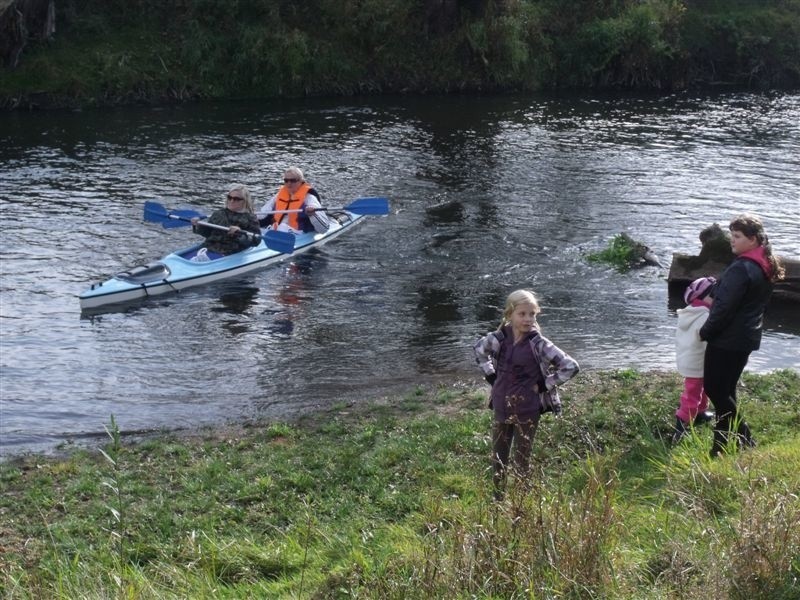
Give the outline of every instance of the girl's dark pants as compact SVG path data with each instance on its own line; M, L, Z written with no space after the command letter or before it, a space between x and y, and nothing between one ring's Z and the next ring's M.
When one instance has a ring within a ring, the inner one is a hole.
M504 489L511 451L513 441L514 451L513 467L518 476L522 478L528 475L532 442L539 423L539 414L529 421L511 424L495 421L493 428L493 443L492 462L494 470L493 480L496 499L501 497Z
M704 389L715 408L717 419L714 428L714 437L711 452L713 457L726 450L728 439L735 426L739 445L753 446L754 442L747 424L741 417L737 410L736 388L740 377L747 363L750 352L731 351L714 347L709 345L706 349L704 363Z

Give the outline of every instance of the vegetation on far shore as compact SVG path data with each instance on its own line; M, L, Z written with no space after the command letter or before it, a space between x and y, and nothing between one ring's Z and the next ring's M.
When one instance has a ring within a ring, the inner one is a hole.
M119 103L179 101L197 98L265 98L390 93L535 91L561 89L630 89L671 91L710 85L732 85L759 89L800 87L800 0L615 0L603 2L584 0L472 0L465 2L398 2L394 0L349 1L311 0L301 3L285 0L187 0L173 3L153 0L59 0L56 4L56 32L52 40L27 45L17 68L0 67L0 107L86 106Z
M512 479L505 500L493 503L489 467L490 412L486 408L487 389L463 385L411 391L406 397L339 407L295 423L261 423L203 431L192 435L165 434L133 442L118 434L122 425L109 420L109 441L100 452L76 449L59 458L28 456L0 464L0 595L4 598L577 598L629 599L688 598L795 599L800 579L800 374L793 370L744 375L739 400L759 443L758 448L712 460L708 456L711 434L705 425L675 447L669 441L682 381L676 373L624 371L583 373L563 388L564 416L544 416L534 447L534 472L526 483Z

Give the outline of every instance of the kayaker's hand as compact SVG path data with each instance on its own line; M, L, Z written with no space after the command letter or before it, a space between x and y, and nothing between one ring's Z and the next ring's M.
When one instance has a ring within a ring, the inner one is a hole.
M315 213L317 209L311 206L307 206L305 209L305 213L310 216L311 215L315 214Z
M200 219L198 218L200 217L195 217L191 218L191 223L193 227L197 225Z
M229 235L234 236L238 234L241 230L242 229L238 226L233 225L229 227L228 232Z
M252 235L248 235L248 232L240 231L235 237L236 242L242 249L258 244L251 244L254 237L258 238L259 241L261 236Z

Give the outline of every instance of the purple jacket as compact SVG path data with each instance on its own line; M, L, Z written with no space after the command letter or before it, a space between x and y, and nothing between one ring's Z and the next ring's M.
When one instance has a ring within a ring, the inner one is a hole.
M513 341L513 333L509 325L484 336L473 346L477 362L485 375L498 374L492 389L490 406L494 409L495 420L505 422L514 418L521 421L528 420L541 413L560 409L561 405L556 386L568 381L578 373L580 367L576 361L535 330L515 345Z

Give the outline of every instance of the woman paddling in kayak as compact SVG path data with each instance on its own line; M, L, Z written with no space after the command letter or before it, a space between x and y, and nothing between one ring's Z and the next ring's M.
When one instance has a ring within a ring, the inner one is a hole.
M323 233L327 232L330 226L329 216L323 211L316 210L321 208L319 194L305 180L302 171L296 167L289 167L284 174L284 184L273 198L266 203L258 212L259 222L263 227L271 227L276 230L294 233L312 232Z
M230 188L226 196L226 204L224 208L216 210L206 221L211 224L228 227L227 231L206 227L196 217L191 220L194 232L204 236L206 240L203 246L207 249L206 255L211 259L239 252L249 247L260 238L246 235L245 231L260 235L261 231L253 209L253 205L248 188L243 185L237 184Z

